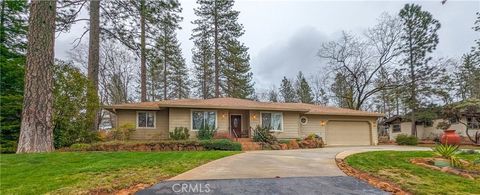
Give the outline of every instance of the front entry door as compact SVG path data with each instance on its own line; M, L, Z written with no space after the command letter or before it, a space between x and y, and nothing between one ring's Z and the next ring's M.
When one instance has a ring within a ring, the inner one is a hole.
M241 137L241 132L242 126L241 119L241 115L231 115L230 126L231 126L232 134L234 137L239 138Z

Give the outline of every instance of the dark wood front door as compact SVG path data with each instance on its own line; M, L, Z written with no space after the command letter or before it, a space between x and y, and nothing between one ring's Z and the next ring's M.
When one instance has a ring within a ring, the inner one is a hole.
M232 134L234 137L239 138L241 137L242 122L241 121L241 115L231 115L230 126L231 126Z

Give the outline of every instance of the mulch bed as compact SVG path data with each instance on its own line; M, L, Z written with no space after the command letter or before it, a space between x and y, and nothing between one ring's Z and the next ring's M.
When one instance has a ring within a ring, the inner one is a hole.
M347 164L343 159L336 159L336 163L339 168L346 174L366 182L371 185L375 187L391 193L397 195L408 195L412 193L410 193L404 190L403 190L397 185L393 183L374 176L365 172L355 169Z

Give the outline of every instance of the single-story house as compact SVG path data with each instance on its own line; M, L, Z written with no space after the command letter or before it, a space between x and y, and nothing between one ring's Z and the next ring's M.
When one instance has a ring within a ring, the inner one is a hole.
M370 112L300 103L283 103L261 102L249 100L232 98L214 98L212 99L184 99L122 104L108 106L104 106L105 109L115 114L117 118L115 126L121 126L127 124L134 124L137 130L132 134L132 139L146 140L151 139L168 139L169 135L176 127L187 127L191 133L191 137L195 137L195 133L204 124L217 127L217 131L229 134L233 137L252 138L252 129L258 126L265 127L271 127L274 135L280 139L290 139L306 137L311 134L320 135L328 145L377 145L377 119L384 115L380 113Z
M412 124L409 118L401 117L403 116L395 116L388 118L381 122L385 130L389 134L390 140L394 140L399 134L411 135L411 128ZM460 122L453 119L448 122L452 123L449 129L457 130L456 131L460 136L465 137L467 136L466 133L467 126L463 125L466 124L469 126L470 135L474 135L476 131L480 131L480 112L478 116L463 116L460 118ZM446 121L443 119L435 119L430 121L416 121L417 137L421 139L433 139L440 136L443 132L443 130L436 127L441 122Z

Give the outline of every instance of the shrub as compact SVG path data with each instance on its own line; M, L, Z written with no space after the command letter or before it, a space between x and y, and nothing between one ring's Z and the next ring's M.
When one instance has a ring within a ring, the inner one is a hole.
M399 145L417 145L418 143L418 138L412 135L408 136L410 135L403 134L399 134L396 138L396 143Z
M77 144L73 144L69 147L70 151L86 151L90 150L91 146L91 144L79 143L75 143Z
M198 139L203 140L208 140L213 138L217 130L212 127L207 126L209 125L204 125L198 130L197 137Z
M441 144L437 144L433 149L436 155L440 156L446 159L450 160L450 164L454 167L461 167L462 165L459 159L456 154L459 149L459 146L455 145Z
M240 143L231 141L232 140L224 139L220 139L218 140L205 140L200 142L206 150L219 150L236 151L240 151L242 150L241 145Z
M277 141L276 137L272 135L269 128L263 128L259 126L258 125L254 131L253 140L256 142L260 142L272 144L276 144L277 142Z
M177 140L184 140L188 139L190 135L189 132L188 128L184 127L175 127L174 131L169 133L170 137L170 139Z
M133 124L125 124L121 126L112 130L112 138L115 140L123 140L121 141L129 140L131 135L135 130L135 128Z

